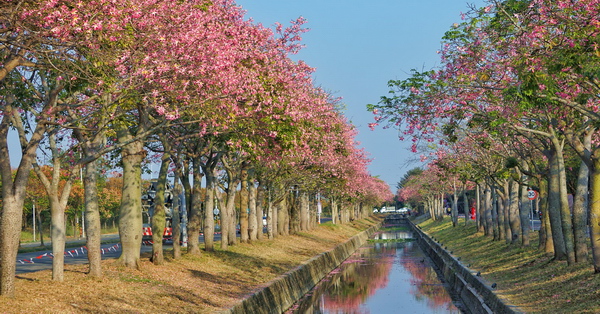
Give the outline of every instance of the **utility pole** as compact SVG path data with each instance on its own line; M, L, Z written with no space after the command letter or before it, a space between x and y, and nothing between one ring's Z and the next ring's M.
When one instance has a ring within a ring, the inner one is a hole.
M35 200L33 203L33 211L32 215L33 219L33 240L35 243L36 239L36 215Z
M83 193L82 196L82 213L81 217L82 222L81 223L82 227L81 232L82 238L84 238L86 237L85 228L85 198L83 195L86 193ZM82 185L82 188L84 188L83 185L82 172L82 168L80 168L80 181Z

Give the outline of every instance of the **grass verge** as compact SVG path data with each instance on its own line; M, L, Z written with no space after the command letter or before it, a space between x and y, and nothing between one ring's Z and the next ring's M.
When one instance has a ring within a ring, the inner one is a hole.
M600 313L600 274L594 274L591 261L580 263L570 266L564 261L554 261L551 255L537 249L538 232L531 231L530 235L532 244L528 247L507 244L503 241L495 241L477 232L475 224L471 223L464 227L464 221L453 228L449 218L436 222L429 220L420 223L421 228L455 255L460 256L462 262L475 272L480 272L482 277L488 282L497 284L496 292L511 303L527 313Z
M121 267L113 260L102 260L104 276L98 279L86 276L88 265L65 265L65 280L61 282L51 281L51 270L17 275L15 298L0 297L0 312L14 313L31 312L72 313L113 313L117 312L140 313L215 313L231 307L246 295L265 286L272 280L323 252L330 250L367 228L380 222L382 218L372 217L343 225L324 224L312 230L295 235L280 236L272 240L264 240L232 246L228 251L219 250L219 244L214 252L203 252L198 256L184 255L181 259L173 260L169 252L165 253L168 262L158 267L149 262L149 254L143 255L140 270Z

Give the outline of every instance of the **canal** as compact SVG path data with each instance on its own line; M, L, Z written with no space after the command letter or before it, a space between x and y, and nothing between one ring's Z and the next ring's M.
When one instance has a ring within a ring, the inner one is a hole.
M412 233L408 227L397 225L387 225L373 235L369 241L326 277L311 291L295 304L287 313L446 313L461 313L432 266L428 258L414 240Z

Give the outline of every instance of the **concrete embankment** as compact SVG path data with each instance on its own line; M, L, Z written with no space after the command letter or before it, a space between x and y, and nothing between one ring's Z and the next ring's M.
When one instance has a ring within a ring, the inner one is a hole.
M265 287L253 293L245 298L231 309L226 313L282 313L292 306L295 302L308 292L322 279L345 260L360 247L362 246L373 233L381 227L381 224L377 224L353 237L349 240L330 251L321 254L274 280Z
M411 222L410 225L421 248L431 259L442 275L452 293L460 298L465 310L469 313L521 313L518 308L510 305L494 293L492 288L461 263L461 262Z

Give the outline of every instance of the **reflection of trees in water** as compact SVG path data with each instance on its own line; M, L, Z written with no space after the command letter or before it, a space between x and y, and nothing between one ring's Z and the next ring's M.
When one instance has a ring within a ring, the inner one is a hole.
M369 310L360 309L363 304L380 289L384 288L388 285L393 265L396 261L397 250L401 250L399 261L412 277L411 282L411 294L414 298L432 309L440 309L452 307L452 302L448 294L440 283L436 273L424 260L424 256L417 244L413 242L403 243L390 243L374 243L372 247L362 247L339 267L326 278L308 295L292 309L287 313L320 313L324 312L337 313L361 313Z
M326 309L336 312L351 313L358 313L361 304L362 304L379 289L387 286L389 279L389 274L391 270L396 253L396 247L381 246L381 252L374 253L375 248L370 249L359 255L351 257L351 260L345 262L345 267L339 275L333 277L328 293L323 297L325 301L323 305Z
M411 284L414 289L411 289L411 294L413 294L417 300L425 300L429 308L448 308L452 303L451 297L441 283L435 270L424 261L424 258L420 258L416 257L417 248L410 242L408 246L407 244L401 254L401 263L406 270L410 272L412 277Z

